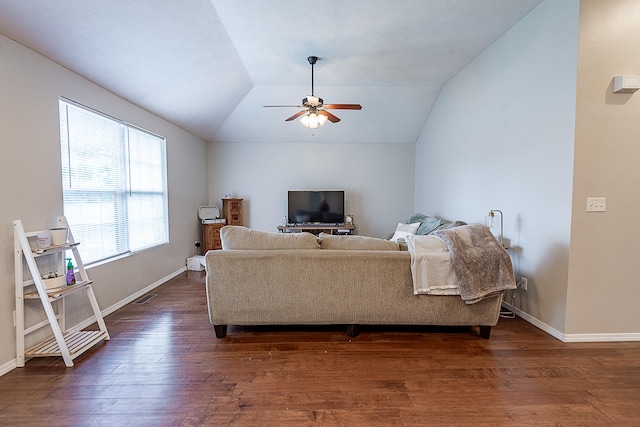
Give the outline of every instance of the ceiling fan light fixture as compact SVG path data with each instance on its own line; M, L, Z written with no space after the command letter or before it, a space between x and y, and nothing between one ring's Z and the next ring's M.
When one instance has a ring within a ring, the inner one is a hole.
M316 112L308 112L307 114L303 115L301 119L300 118L300 123L307 128L316 129L320 126L324 125L327 121L327 116L321 115Z
M322 115L318 115L318 119L320 126L324 125L327 122L328 118L327 116Z

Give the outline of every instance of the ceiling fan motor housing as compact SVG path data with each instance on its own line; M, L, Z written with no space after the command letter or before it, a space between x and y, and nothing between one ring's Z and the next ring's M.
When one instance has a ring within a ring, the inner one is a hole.
M307 97L302 100L302 105L305 107L322 107L323 105L323 99L310 95L307 96Z

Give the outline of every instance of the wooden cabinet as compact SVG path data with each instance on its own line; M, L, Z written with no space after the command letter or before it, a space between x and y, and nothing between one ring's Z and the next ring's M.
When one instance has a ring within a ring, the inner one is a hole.
M226 198L222 199L222 203L223 201L222 215L226 220L228 225L234 225L239 226L243 225L242 220L242 203L243 199L239 198Z
M220 223L215 223L211 224L203 224L203 247L204 253L210 250L218 250L222 249L222 246L220 234L220 229L226 224Z
M210 250L218 250L222 249L222 244L220 234L221 228L226 225L242 225L242 203L243 199L237 198L224 198L222 201L222 217L226 219L226 223L219 223L203 224L203 249L204 253Z

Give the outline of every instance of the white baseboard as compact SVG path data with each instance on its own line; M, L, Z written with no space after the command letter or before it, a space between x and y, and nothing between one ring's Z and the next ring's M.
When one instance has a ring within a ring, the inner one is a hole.
M10 361L1 366L0 367L0 376L1 376L11 371L17 367L17 364L16 359L14 359Z
M186 266L185 266L151 284L137 292L102 311L101 312L104 317L112 313L159 286L163 284L185 271L186 271ZM0 377L18 367L17 364L16 358L0 366ZM77 325L69 329L70 332L81 330L86 327L95 323L95 316L91 316L91 317Z
M548 325L536 318L503 301L502 305L517 316L530 323L547 333L564 342L615 342L636 341L640 341L640 333L616 333L594 334L566 334Z
M143 295L163 284L182 273L186 271L186 266L185 266L151 284L144 288L121 301L111 306L106 309L101 311L103 317L114 312L120 308L137 299ZM92 324L94 320L88 324Z
M150 291L163 284L185 271L186 271L186 266L185 266L151 284L137 292L111 306L101 311L103 317L104 317L112 313L142 296ZM81 330L95 322L95 316L91 316L91 317L70 329L70 331L74 331Z
M606 334L565 334L565 342L623 342L640 341L640 333L608 333Z
M511 305L503 301L502 305L517 316L530 323L552 336L558 339L558 340L565 341L564 334L556 329L534 317Z

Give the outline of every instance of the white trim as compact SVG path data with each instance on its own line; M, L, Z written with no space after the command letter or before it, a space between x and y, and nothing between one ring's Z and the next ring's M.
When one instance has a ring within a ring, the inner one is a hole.
M101 311L103 318L126 305L159 286L163 284L185 271L187 267L183 267L164 277L135 293L113 305ZM92 317L69 329L72 331L80 330L94 323L96 318Z
M137 299L141 296L163 284L167 282L173 278L186 271L186 267L183 267L151 284L118 303L111 306L103 311L103 316L110 314L129 303Z
M13 359L1 366L0 367L0 376L2 376L8 373L14 369L17 368L17 363L16 359Z
M503 301L502 305L510 311L517 315L517 316L530 323L547 333L553 336L553 337L562 341L565 341L563 333L552 327L542 322L536 318L509 304Z
M114 312L120 308L137 299L141 296L169 281L169 280L186 271L186 267L183 267L164 277L126 298L104 310L100 311L104 317ZM17 368L17 360L14 358L0 367L0 376L2 376L16 368ZM95 316L93 316L68 330L72 332L80 330L95 323Z
M567 343L574 342L625 342L640 341L640 333L615 333L593 334L566 334L542 322L536 318L505 302L501 304L519 317L537 327L545 332L562 341Z
M640 333L608 333L604 334L565 334L565 342L621 342L640 341Z

